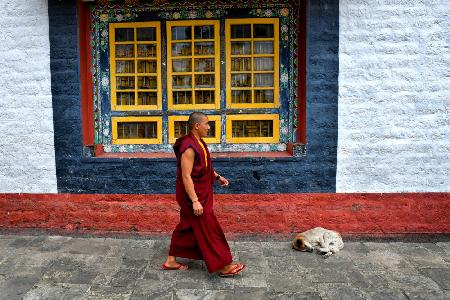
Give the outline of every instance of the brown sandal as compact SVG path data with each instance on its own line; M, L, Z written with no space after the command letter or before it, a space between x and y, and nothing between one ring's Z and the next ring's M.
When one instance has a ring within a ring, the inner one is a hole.
M180 263L176 263L179 264L175 267L170 267L165 265L165 262L162 266L163 271L164 270L186 270L188 269L188 267L186 264ZM187 267L184 269L183 268L183 267Z
M239 264L239 263L237 264L227 272L220 272L219 275L221 277L229 277L237 275L241 273L246 267L246 265L244 264Z

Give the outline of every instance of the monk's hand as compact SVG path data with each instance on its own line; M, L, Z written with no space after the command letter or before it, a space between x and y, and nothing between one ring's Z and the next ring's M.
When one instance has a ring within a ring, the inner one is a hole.
M193 202L193 206L194 214L197 216L199 216L203 214L203 208L201 204L198 200L197 200Z
M229 185L229 182L225 177L221 176L218 181L219 181L219 182L222 187L225 187Z

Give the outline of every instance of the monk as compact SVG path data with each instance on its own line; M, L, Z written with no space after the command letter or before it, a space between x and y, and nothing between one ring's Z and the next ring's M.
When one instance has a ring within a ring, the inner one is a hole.
M202 138L207 136L210 129L207 116L199 112L194 112L189 117L188 123L191 131L186 136L179 138L173 146L177 159L176 192L176 199L180 207L180 222L176 227L172 235L169 255L162 268L166 270L188 270L188 265L176 261L176 257L180 257L199 260L204 260L206 266L209 273L217 272L220 277L234 276L242 272L246 266L240 263L232 263L232 255L224 234L213 211L213 185L216 180L224 187L229 185L228 180L213 170L209 151L206 144Z

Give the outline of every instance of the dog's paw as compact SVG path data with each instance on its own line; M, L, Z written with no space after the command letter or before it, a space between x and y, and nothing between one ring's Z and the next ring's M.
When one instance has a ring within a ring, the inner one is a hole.
M322 255L324 259L328 258L329 257L334 253L330 251L330 252L323 253L323 255Z

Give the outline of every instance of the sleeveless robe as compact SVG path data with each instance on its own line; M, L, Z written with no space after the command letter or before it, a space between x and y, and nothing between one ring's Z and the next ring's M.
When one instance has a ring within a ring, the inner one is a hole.
M177 159L176 192L176 200L180 207L180 222L176 227L172 235L169 255L174 256L200 260L204 260L209 273L215 272L232 262L232 257L230 249L220 225L213 211L213 185L215 180L210 155L206 145L203 140L198 140L191 132L183 137L179 138L173 146ZM193 168L191 175L194 184L194 188L199 200L203 207L203 214L199 216L194 215L193 206L192 202L186 191L182 180L181 159L182 154L189 148L193 148L195 155ZM199 144L202 143L203 147Z

